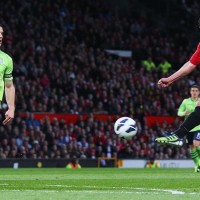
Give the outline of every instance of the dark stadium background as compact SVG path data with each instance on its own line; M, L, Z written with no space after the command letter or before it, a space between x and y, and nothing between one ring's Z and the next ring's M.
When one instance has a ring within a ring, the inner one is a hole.
M172 130L179 125L181 119L177 118L177 109L183 99L187 97L189 86L194 83L200 84L199 73L198 69L186 78L179 81L167 89L161 90L155 86L159 78L171 73L181 67L195 49L199 39L197 20L199 16L200 3L198 1L166 0L159 1L139 0L103 0L99 1L89 0L33 0L0 0L0 21L5 30L2 50L11 55L14 61L14 81L16 89L16 116L12 123L7 126L0 125L0 154L1 162L12 163L17 160L35 159L66 160L76 157L85 162L95 160L99 157L111 157L135 159L148 159L151 155L158 159L186 159L190 158L188 147L175 148L167 146L163 147L156 145L154 141L157 136L161 135L164 130ZM137 135L129 141L119 139L113 132L113 122L120 116L129 116L137 121L139 130ZM132 51L131 59L107 53L104 49ZM167 60L173 67L164 75L159 65L163 60ZM165 120L148 126L146 119L152 116L157 117L155 122L165 115ZM143 61L152 59L156 67L150 71L145 68ZM4 100L0 117L2 121L6 109L6 105ZM167 123L168 119L173 119L171 124ZM65 116L60 118L60 114Z

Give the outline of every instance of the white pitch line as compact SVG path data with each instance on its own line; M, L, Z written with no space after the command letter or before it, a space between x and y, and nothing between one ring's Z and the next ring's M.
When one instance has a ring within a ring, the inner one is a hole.
M75 190L66 190L62 192L78 192L84 193L102 193L111 194L118 193L131 194L147 193L160 194L161 192L165 192L170 193L174 195L182 195L186 194L184 191L168 189L164 189L148 188L137 188L126 186L121 186L123 187L117 186L88 186L90 185L84 186L65 185L61 185L58 184L54 185L45 185L47 186L54 187L75 188L83 188L81 189L87 188L91 188L95 189L96 188L107 189L107 191L95 190L83 190L79 191ZM13 190L3 189L2 192L4 191L17 192L24 192L28 191L29 192L33 192L37 191L50 193L53 192L61 192L60 190L39 190L41 189L35 190ZM126 189L137 190L141 190L139 191L120 191L119 189ZM7 186L10 184L5 183L1 183L0 186ZM196 193L192 192L193 193L186 193L188 194L195 195L200 193ZM114 191L108 190L111 189L117 189L119 190Z
M98 190L66 190L62 191L58 190L39 190L41 189L35 190L18 190L14 189L12 190L4 189L0 191L3 192L19 192L21 193L26 192L30 192L37 193L35 192L54 193L62 193L60 192L67 193L78 193L95 194L100 194L98 193L105 194L160 194L160 192L174 192L170 194L184 194L182 193L176 193L176 190L162 190L158 189L156 192L156 189L147 189L150 191L123 191L115 190L117 191L104 190L106 191ZM192 192L194 193L187 193L187 194L191 195L195 195L200 193L196 193ZM146 190L146 188L133 188L136 189L142 190L142 189ZM179 192L181 192L180 190ZM152 192L153 191L155 192Z
M40 192L49 193L62 193L60 192L67 193L79 193L83 194L81 193L90 194L101 194L99 193L104 194L160 194L160 192L141 191L111 191L107 190L109 191L104 190L106 191L92 190L67 190L63 191L57 190L11 190L5 189L7 190L1 190L1 192L21 192L19 193L28 192L30 193L31 192L35 193L38 192L42 193ZM194 195L199 194L197 193L189 193L187 194Z
M125 189L140 190L151 191L164 192L168 192L172 194L185 194L185 192L183 191L168 189L164 189L148 188L137 188L125 186L126 187L121 186L123 187L106 186L99 186L101 187L95 186L76 186L72 185L74 186L70 185L48 185L46 186L57 187L73 188L71 187L79 188L95 188L110 189Z
M135 193L139 194L143 193L144 195L144 193L148 194L153 192L140 192L128 191L108 191L104 190L106 191L92 190L67 190L63 191L57 190L11 190L5 189L7 190L1 190L1 192L21 192L19 193L26 192L33 192L33 193L37 192L54 193L59 193L57 192L62 193L60 192L69 193L84 193L99 194L99 193L104 194L117 194L115 193L122 194L135 194ZM155 194L159 194L158 192L154 192L152 193Z

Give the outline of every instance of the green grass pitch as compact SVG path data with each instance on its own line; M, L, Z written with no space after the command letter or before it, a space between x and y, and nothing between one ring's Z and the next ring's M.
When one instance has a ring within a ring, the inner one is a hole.
M0 200L78 200L132 200L173 200L177 199L184 200L193 200L200 199L200 173L194 173L193 169L120 169L116 168L102 169L92 169L65 169L58 168L54 169L0 169Z

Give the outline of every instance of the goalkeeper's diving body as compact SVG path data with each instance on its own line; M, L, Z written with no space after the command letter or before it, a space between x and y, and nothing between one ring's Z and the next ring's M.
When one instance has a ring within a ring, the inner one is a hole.
M5 96L8 107L8 109L5 114L5 118L3 122L4 126L5 125L11 121L14 117L15 107L15 87L14 87L12 74L13 70L13 63L12 59L9 55L4 52L0 50L0 105L3 98L3 97L5 91ZM1 24L0 25L0 46L1 48L3 37L3 28Z

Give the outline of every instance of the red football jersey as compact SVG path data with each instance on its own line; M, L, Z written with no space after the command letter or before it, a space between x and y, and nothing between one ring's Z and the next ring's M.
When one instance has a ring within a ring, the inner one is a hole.
M195 52L192 56L191 55L190 62L195 65L196 65L200 64L200 43L199 43Z

